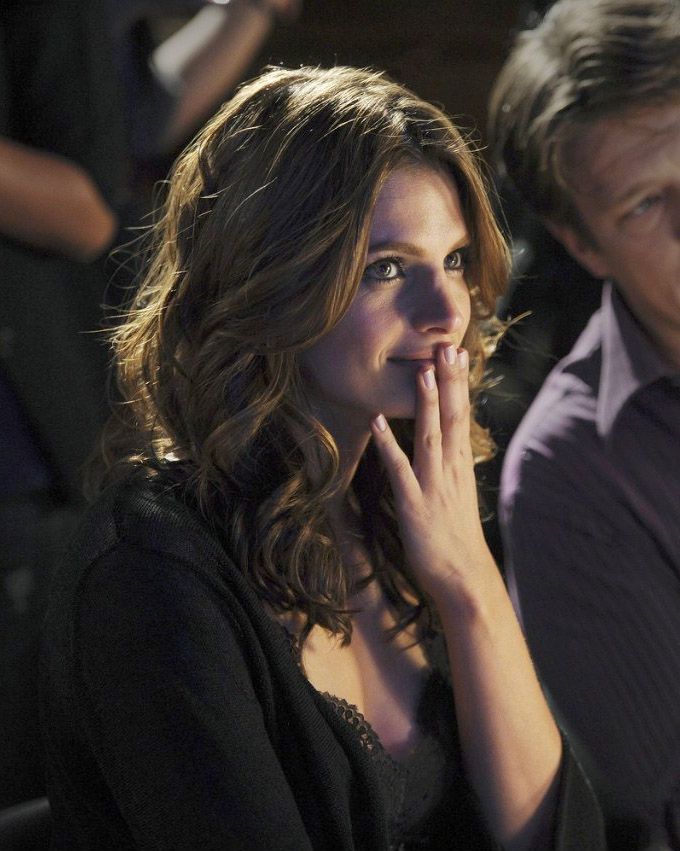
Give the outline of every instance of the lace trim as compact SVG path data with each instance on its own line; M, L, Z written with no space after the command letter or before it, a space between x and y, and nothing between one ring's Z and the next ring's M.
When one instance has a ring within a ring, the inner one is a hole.
M338 716L353 728L360 740L362 745L368 752L384 754L388 761L392 763L396 768L405 770L406 766L400 761L395 759L385 747L376 731L355 704L350 703L345 699L326 691L319 693L333 708ZM425 675L417 710L417 723L423 733L428 733L427 727L429 726L421 716L427 693L440 677L438 671L433 668ZM280 625L287 640L291 653L296 664L305 678L309 683L303 664L299 637L282 625ZM428 737L427 735L414 746L415 753Z
M392 762L396 762L384 747L375 731L358 708L346 700L328 692L322 692L321 696L328 701L340 718L352 727L360 740L363 747L369 752L381 750Z
M445 750L433 730L433 721L429 709L437 704L433 693L445 684L440 673L434 667L424 678L417 713L417 723L423 735L404 761L397 761L384 746L378 734L357 706L329 692L317 692L331 708L339 719L353 730L361 746L375 763L386 798L390 840L389 851L410 851L430 847L430 838L422 828L428 814L441 798L446 784L446 759ZM294 660L308 683L302 663L300 646L296 636L282 626Z

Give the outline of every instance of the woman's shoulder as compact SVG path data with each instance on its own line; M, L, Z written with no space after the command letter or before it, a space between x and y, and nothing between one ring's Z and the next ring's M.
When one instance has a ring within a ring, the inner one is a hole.
M111 550L122 546L190 561L210 559L224 560L226 556L217 535L192 505L182 480L168 471L151 471L136 468L108 487L86 512L78 531L71 542L69 555L91 564Z
M78 529L67 545L51 583L49 611L74 612L93 591L103 598L131 593L138 599L146 587L150 596L176 588L175 596L208 596L224 605L229 600L249 601L253 593L248 589L242 572L227 555L217 535L192 507L175 479L161 474L150 475L147 471L135 470L106 488L84 514Z
M111 713L137 704L142 715L154 705L161 715L165 710L165 701L191 703L193 690L197 689L196 704L217 693L219 679L220 696L250 706L257 697L251 681L251 656L257 655L259 638L253 633L262 620L243 578L197 515L165 481L136 474L109 487L93 504L54 578L43 626L41 690L47 714L69 717L77 712L85 725L99 724L98 708L105 705ZM139 693L145 704L139 707Z
M156 635L160 628L156 622L159 612L164 611L166 622L178 624L184 618L190 625L211 622L258 619L258 604L242 572L227 555L216 534L192 507L173 478L138 470L109 486L90 507L66 550L52 581L45 628L52 635L70 636L83 630L83 613L87 614L90 634L106 625L112 631L117 623L135 622L141 629Z

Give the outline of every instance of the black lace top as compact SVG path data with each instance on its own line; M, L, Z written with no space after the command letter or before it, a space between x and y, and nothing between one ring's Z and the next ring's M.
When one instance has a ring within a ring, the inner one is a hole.
M396 759L384 747L377 733L356 706L341 697L325 692L320 693L341 720L353 729L363 748L370 754L386 804L390 841L390 851L412 851L440 847L436 838L438 825L445 809L449 822L451 806L459 810L460 839L467 834L473 843L468 847L476 849L495 849L501 847L488 838L487 830L481 826L477 803L464 777L455 730L454 711L451 687L438 667L433 667L426 672L416 714L416 722L420 735L410 752L404 758ZM304 675L300 650L295 636L285 630L296 663Z
M390 755L369 723L355 706L343 699L325 692L323 696L328 700L338 715L355 730L363 745L370 753L376 769L387 805L391 850L413 849L430 847L430 839L427 829L428 818L436 811L452 781L449 750L434 731L423 731L411 752L404 758L398 761ZM427 682L434 685L434 673Z

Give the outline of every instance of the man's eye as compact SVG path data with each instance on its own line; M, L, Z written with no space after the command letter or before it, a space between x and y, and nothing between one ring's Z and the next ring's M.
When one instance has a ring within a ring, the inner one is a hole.
M396 258L382 258L368 265L364 273L364 277L371 280L386 281L393 280L403 275L404 271L401 262Z
M662 199L661 194L649 195L633 207L626 216L630 218L635 218L643 215L659 203Z
M444 262L445 268L452 271L463 271L467 264L467 257L468 253L467 249L463 248L454 251L447 255Z

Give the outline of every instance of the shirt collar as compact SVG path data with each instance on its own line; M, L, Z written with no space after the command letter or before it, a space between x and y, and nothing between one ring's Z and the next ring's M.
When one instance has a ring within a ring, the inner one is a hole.
M637 391L662 377L673 374L672 368L661 358L612 284L608 282L603 287L601 318L602 324L602 361L600 377L600 388L597 406L597 431L602 438L608 437L621 410Z

